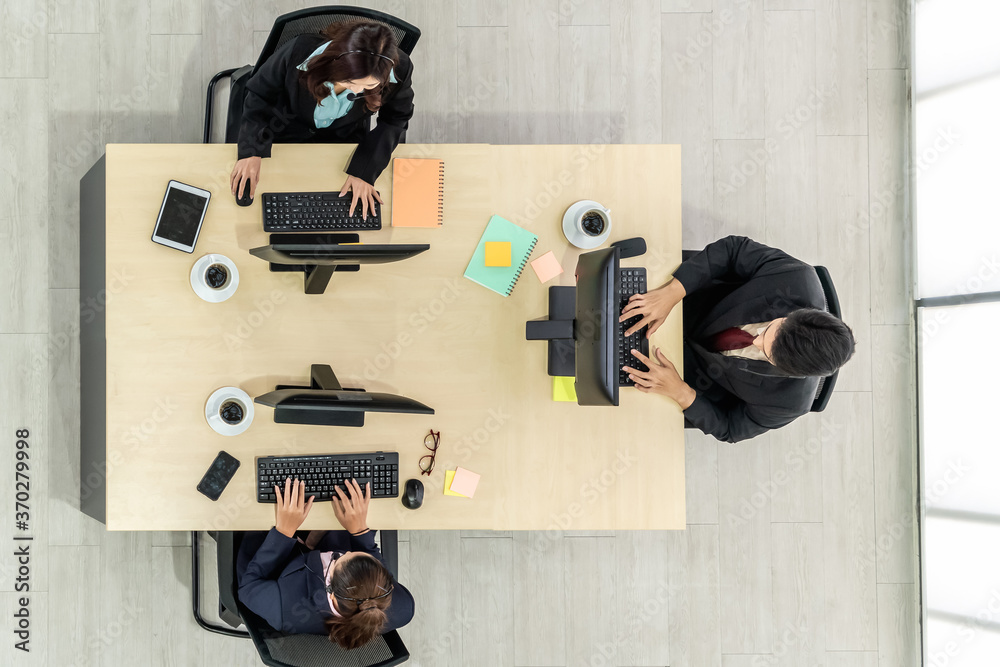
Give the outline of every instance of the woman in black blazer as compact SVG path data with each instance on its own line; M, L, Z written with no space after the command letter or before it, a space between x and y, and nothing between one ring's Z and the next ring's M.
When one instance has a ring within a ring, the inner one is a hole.
M407 55L397 48L388 27L372 22L332 23L320 33L299 35L278 48L247 83L243 115L238 141L238 159L231 174L231 189L234 195L242 194L244 182L249 182L251 196L255 193L263 157L270 157L272 144L316 142L359 144L346 169L348 176L341 189L341 195L350 190L353 196L351 213L360 200L365 217L376 199L382 202L373 184L387 165L413 114L412 64ZM377 127L372 131L371 122L374 112L378 112Z
M305 500L305 483L286 480L284 494L277 485L276 525L268 532L248 533L242 541L237 561L238 598L247 608L262 618L274 629L287 634L322 634L346 649L361 647L377 635L406 625L414 614L414 601L409 591L396 581L386 568L366 521L370 492L370 484L362 491L355 480L348 482L350 496L337 487L333 502L335 516L346 530L328 532L320 536L312 532L305 542L296 537L296 531L309 513L314 499Z

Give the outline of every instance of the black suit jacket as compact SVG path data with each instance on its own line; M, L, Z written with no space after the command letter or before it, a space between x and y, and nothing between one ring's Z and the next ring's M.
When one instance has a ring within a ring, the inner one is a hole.
M243 538L237 560L238 596L243 605L262 618L274 629L285 634L307 634L328 635L324 620L332 617L325 588L320 552L325 551L363 551L383 561L372 532L359 536L350 536L344 531L330 531L314 550L308 550L295 539L284 535L273 528L268 532L247 533ZM401 584L395 583L383 633L404 626L413 618L415 601L409 591Z
M697 392L697 398L685 412L686 423L720 440L738 442L785 425L809 411L818 386L819 377L788 377L768 362L728 356L706 349L703 345L704 338L728 328L783 317L800 308L825 309L825 300L821 285L813 267L778 250L740 236L729 236L713 243L680 265L673 275L687 290L683 303L684 329L684 380Z
M399 61L393 71L398 83L391 85L383 96L376 128L370 131L372 113L363 100L357 100L345 116L336 120L326 129L315 128L314 113L317 103L299 78L301 71L296 68L316 49L328 39L320 34L304 34L288 41L275 51L247 83L243 114L238 141L238 159L254 156L270 157L272 143L341 142L360 143L345 172L372 184L387 165L413 114L412 63L405 53L399 51Z

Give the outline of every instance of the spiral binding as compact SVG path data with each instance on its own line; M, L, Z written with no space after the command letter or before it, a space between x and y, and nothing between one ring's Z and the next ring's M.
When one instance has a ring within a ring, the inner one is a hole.
M439 227L443 225L443 220L444 180L444 161L442 160L439 164L439 191L438 214L438 225Z
M512 279L512 280L506 292L505 296L509 296L516 285L532 253L534 248L538 241L537 236L531 243L521 263Z

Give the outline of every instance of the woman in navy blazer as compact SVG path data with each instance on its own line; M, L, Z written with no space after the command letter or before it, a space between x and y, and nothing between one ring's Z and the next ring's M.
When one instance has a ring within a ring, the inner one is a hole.
M407 625L414 613L414 601L409 591L396 581L385 566L371 530L366 526L370 484L363 492L355 480L349 481L350 496L337 487L333 503L335 516L346 530L327 532L312 546L313 539L302 542L295 534L310 511L313 499L305 500L305 484L287 479L283 493L277 486L276 525L268 532L248 533L243 539L237 561L238 596L241 602L276 630L288 634L322 634L347 649L364 645L377 635Z

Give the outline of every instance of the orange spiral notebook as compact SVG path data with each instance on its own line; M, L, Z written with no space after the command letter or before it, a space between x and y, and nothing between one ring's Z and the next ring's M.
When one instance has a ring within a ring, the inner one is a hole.
M444 161L436 159L410 158L395 158L393 162L393 182L391 223L392 227L440 227L443 223L444 172Z

